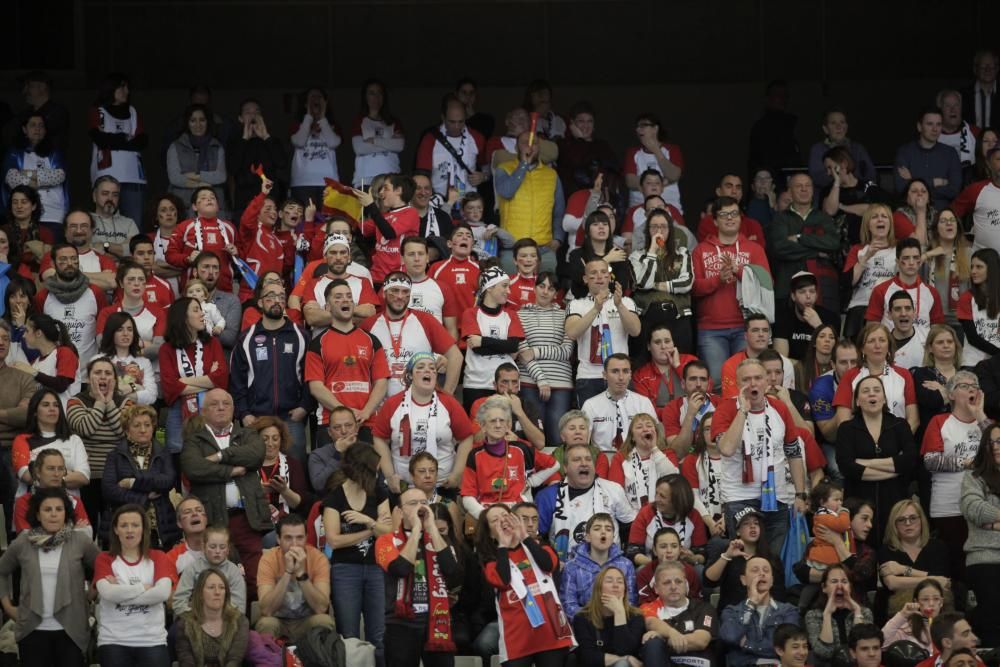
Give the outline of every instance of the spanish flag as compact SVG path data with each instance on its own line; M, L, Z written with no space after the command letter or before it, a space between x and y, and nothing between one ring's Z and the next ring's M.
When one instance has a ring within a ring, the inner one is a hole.
M350 187L332 179L325 178L326 186L323 193L323 202L322 213L324 217L328 218L332 215L338 214L346 216L351 219L353 225L358 227L362 214L362 206Z

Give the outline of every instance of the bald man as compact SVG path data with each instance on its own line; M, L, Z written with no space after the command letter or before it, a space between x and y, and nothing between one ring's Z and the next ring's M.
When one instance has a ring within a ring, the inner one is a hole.
M238 552L246 572L249 599L256 599L257 566L261 555L263 535L273 529L269 507L257 474L265 455L265 446L257 431L234 422L234 400L224 389L212 389L205 394L200 415L201 424L190 422L180 456L182 472L190 483L190 492L202 500L210 524L228 525L232 542Z

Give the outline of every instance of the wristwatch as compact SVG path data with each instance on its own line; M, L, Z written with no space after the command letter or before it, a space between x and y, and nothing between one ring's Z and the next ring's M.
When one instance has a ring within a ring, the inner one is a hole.
M309 577L307 573L303 573L303 574L297 577L296 576L296 581L301 582L307 581Z

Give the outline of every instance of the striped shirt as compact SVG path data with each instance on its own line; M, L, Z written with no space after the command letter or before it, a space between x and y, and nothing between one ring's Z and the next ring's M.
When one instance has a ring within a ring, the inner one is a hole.
M522 383L534 386L546 384L553 388L571 389L575 386L573 376L571 362L575 342L564 334L565 311L558 307L540 308L533 304L527 304L518 312L526 337L520 345L520 349L533 348L535 353L535 359L526 365L519 363Z
M67 417L71 430L80 436L84 443L91 470L91 480L98 480L102 478L106 457L113 451L124 436L120 412L124 408L133 404L128 399L120 404L108 403L98 404L88 393L81 393L69 400L67 407Z

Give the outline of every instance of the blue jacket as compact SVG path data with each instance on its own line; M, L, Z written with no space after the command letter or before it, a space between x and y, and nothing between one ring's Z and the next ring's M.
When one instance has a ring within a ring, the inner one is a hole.
M261 416L272 415L285 418L294 407L310 408L302 402L310 396L304 385L304 363L308 339L301 328L287 317L284 326L272 332L264 329L262 322L254 324L241 334L233 348L230 363L230 390L233 394L236 416L240 419L247 415Z
M593 583L600 571L608 567L616 567L624 573L626 582L629 603L635 606L637 602L636 580L634 567L616 543L611 545L608 559L602 566L590 558L590 544L585 542L578 545L576 549L576 556L566 564L562 576L560 595L564 610L568 618L572 619L580 609L588 603L592 595Z
M756 664L759 659L778 659L773 647L774 632L777 626L783 623L789 623L801 626L801 620L797 608L791 604L778 602L772 598L770 604L770 608L762 623L755 607L747 601L725 607L721 616L720 637L727 645L727 667L745 667ZM745 644L741 644L745 637Z

